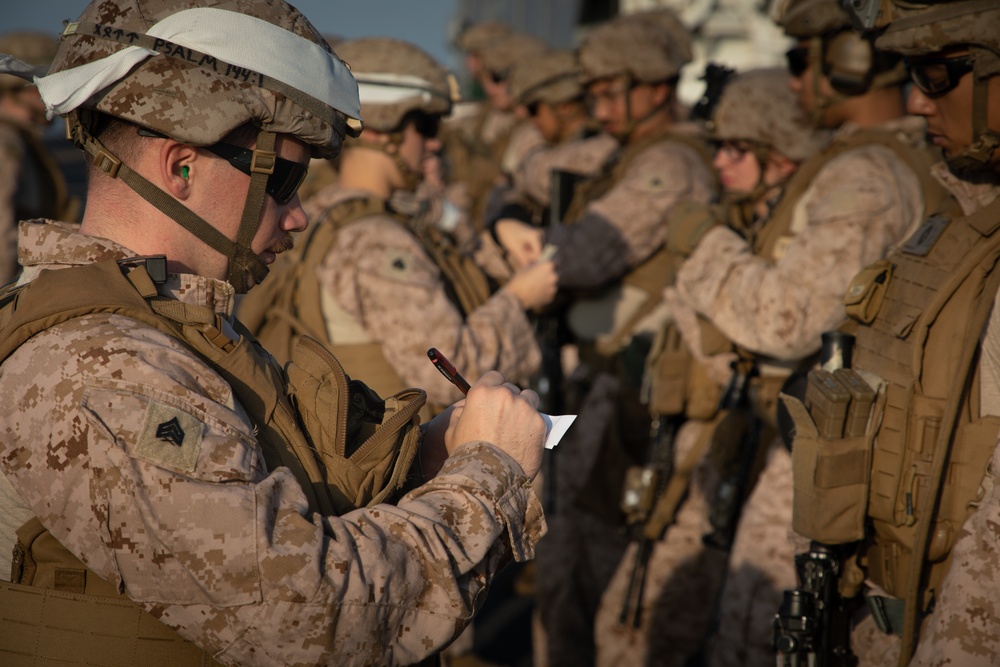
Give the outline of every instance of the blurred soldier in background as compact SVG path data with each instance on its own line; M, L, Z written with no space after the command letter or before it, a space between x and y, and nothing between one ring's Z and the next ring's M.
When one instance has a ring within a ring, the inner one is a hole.
M593 117L607 133L602 139L571 142L531 155L521 171L524 187L538 201L548 201L552 169L589 171L595 175L578 187L564 220L543 229L512 219L498 220L494 233L515 264L529 264L538 258L545 242L556 246L561 287L574 299L567 317L580 351L581 363L573 380L577 396L568 409L581 415L568 438L562 443L556 468L554 532L537 559L539 607L549 646L537 657L551 665L585 665L594 663L593 622L599 599L624 550L623 516L618 507L626 466L645 462L649 437L649 417L638 399L641 371L652 317L670 272L664 249L667 221L676 202L689 197L709 201L714 184L707 152L698 140L677 131L675 84L681 68L690 56L687 33L666 31L661 23L621 19L596 29L580 44L579 57Z
M878 391L879 398L864 433L847 437L818 431L822 416L792 401L796 413L794 527L800 534L845 553L837 584L843 596L863 595L870 613L855 628L850 643L862 666L899 665L984 667L1000 662L1000 630L996 571L1000 565L996 526L1000 509L1000 488L994 477L1000 466L1000 364L1000 311L996 306L1000 276L997 266L1000 250L1000 50L1000 4L969 0L928 4L905 2L859 3L859 16L892 20L875 42L879 48L904 55L913 84L906 108L926 120L928 136L945 158L932 171L951 195L935 210L929 210L919 231L885 261L869 266L855 277L845 299L851 320L846 330L856 334L854 366ZM859 471L840 462L861 454L864 467Z
M760 440L762 469L758 480L738 485L747 497L731 548L728 576L720 599L718 632L709 645L709 665L766 665L774 662L766 610L778 607L784 588L791 588L796 579L792 560L797 546L789 539L791 520L791 460L787 449L775 435L777 424L777 396L783 385L817 364L821 333L837 326L846 316L843 297L852 276L867 264L882 257L908 236L928 209L933 210L941 194L929 176L930 159L922 144L923 123L903 116L901 82L904 75L898 60L876 51L871 40L851 30L849 19L836 0L788 0L776 9L776 18L800 42L789 54L792 86L803 108L820 127L838 130L827 148L801 165L784 189L763 233L748 238L722 225L713 226L691 215L686 225L675 225L676 247L693 249L677 275L677 296L712 323L756 369L750 388L755 415L762 424ZM754 475L744 468L736 473Z
M422 179L422 165L428 153L438 148L437 133L443 115L451 110L453 89L450 74L423 51L408 43L390 38L366 38L340 43L338 54L349 64L356 79L366 125L362 137L349 141L340 158L340 178L304 205L315 227L277 270L282 274L251 294L240 305L240 316L282 362L290 356L295 335L305 333L326 343L351 377L361 377L382 396L415 386L425 386L431 403L445 407L462 396L428 361L425 351L435 346L471 379L496 366L512 381L526 383L538 367L539 354L526 311L544 306L555 294L555 270L551 261L541 262L514 275L501 290L491 296L486 277L443 236L437 228L394 206L393 193L414 190Z
M687 417L673 441L673 473L643 529L643 537L629 548L603 598L597 621L599 665L683 666L704 647L726 565L726 550L706 546L702 538L714 530L709 518L721 471L714 456L705 457L714 431L723 415L717 415L723 387L731 376L732 347L726 338L680 300L670 299L671 319L651 369L652 409L660 419ZM713 69L706 96L696 109L707 119L708 134L716 147L714 162L723 186L723 203L710 208L712 215L749 239L763 239L773 219L771 213L785 186L800 164L822 147L826 137L811 126L789 87L786 70L757 70L734 76L730 70ZM676 207L670 224L682 224L680 209L705 212L709 209L684 202ZM735 419L728 419L718 428L735 427Z
M63 220L76 218L76 213L68 197L64 180L58 168L41 143L41 134L49 126L42 101L36 88L24 79L3 73L0 77L0 285L9 281L20 272L17 256L17 221L42 217ZM39 67L38 75L42 76L56 53L57 41L48 34L33 32L14 32L0 36L0 54L8 54L27 64Z

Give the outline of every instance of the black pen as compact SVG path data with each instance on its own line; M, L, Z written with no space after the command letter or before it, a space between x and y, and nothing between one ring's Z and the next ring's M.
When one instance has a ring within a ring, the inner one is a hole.
M467 395L471 387L468 382L457 370L437 349L433 347L427 350L427 355L430 360L446 379L457 387L463 394Z

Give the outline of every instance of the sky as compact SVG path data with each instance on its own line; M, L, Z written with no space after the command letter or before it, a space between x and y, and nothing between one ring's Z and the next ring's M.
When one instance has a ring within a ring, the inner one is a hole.
M454 69L461 65L448 46L449 27L458 10L458 0L326 0L291 0L291 4L297 8L323 33L349 38L377 35L402 38L418 45L444 64ZM28 2L6 0L2 17L2 31L25 29L41 30L55 34L61 31L63 19L76 19L87 4L87 0L39 0Z

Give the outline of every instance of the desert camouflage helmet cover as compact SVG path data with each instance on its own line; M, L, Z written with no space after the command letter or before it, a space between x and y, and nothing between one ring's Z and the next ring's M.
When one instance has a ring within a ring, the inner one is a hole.
M517 104L528 105L539 101L554 104L582 97L584 93L580 80L580 69L574 53L568 50L557 50L546 53L539 57L528 58L517 62L512 69L508 83L510 95Z
M3 34L0 38L0 53L10 55L29 65L49 67L55 55L58 43L54 37L46 33L30 31L19 31ZM0 74L0 90L6 90L23 87L28 83L25 79L8 74Z
M678 76L682 67L691 60L690 37L685 29L681 35L676 35L665 29L666 20L647 21L639 20L626 15L596 28L583 39L578 51L578 55L584 83L619 76L627 76L633 81L651 83L669 80Z
M839 0L779 0L772 9L772 19L781 27L788 36L799 38L817 37L852 26L849 15L842 7Z
M48 76L37 83L50 115L68 113L78 109L93 109L194 145L210 145L246 122L276 133L292 134L313 147L317 156L333 155L340 147L343 135L360 132L360 113L356 85L347 68L303 15L283 1L186 0L94 0L76 22L69 22Z
M640 11L623 16L622 20L649 24L662 33L665 38L670 41L679 58L686 64L693 60L693 38L691 33L674 10L664 7Z
M349 65L358 84L361 109L366 126L381 132L397 130L407 112L418 110L428 114L448 114L457 98L457 85L453 76L424 51L405 41L383 37L369 37L342 42L338 47L338 53Z
M541 40L525 33L512 33L489 43L480 50L480 58L484 70L505 76L509 75L511 69L518 60L540 55L548 50L546 44Z
M879 48L909 56L933 53L954 45L969 45L982 47L1000 56L1000 3L996 0L968 0L964 1L918 4L907 2L896 2L892 8L891 21L876 43ZM994 63L992 74L1000 73L1000 63Z
M781 67L748 71L738 74L729 81L724 88L709 127L711 137L717 140L743 140L761 143L778 151L791 160L800 162L817 152L825 143L825 134L816 130L798 104L797 97L788 84L788 72Z
M456 40L456 46L462 53L478 53L491 42L510 35L514 32L509 25L499 21L486 21L468 26L458 36Z

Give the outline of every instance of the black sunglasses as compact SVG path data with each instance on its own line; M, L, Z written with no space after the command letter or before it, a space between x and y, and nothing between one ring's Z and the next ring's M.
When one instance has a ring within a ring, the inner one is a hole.
M539 101L535 101L524 105L527 112L530 117L535 117L538 113L540 103Z
M403 127L409 122L413 126L415 131L421 136L427 139L432 139L437 137L439 133L441 124L441 115L416 112L411 114L404 120Z
M272 171L269 175L265 187L265 192L271 196L278 204L286 204L293 198L307 175L309 165L275 157L275 161ZM252 175L253 150L221 142L213 145L200 147L229 162L235 168L248 175ZM164 134L144 128L138 128L139 136L158 138L169 138Z
M272 172L268 175L265 190L278 204L286 204L293 198L307 175L309 165L284 159L276 156ZM225 143L217 143L203 148L227 161L235 168L248 175L252 175L253 150Z
M809 47L799 46L788 50L785 55L789 72L793 77L797 78L802 76L809 66Z
M939 97L954 89L959 83L962 77L974 70L974 59L970 56L961 56L957 57L937 57L913 59L904 59L904 65L915 86L923 93L929 97Z
M490 72L490 78L494 84L499 84L503 82L507 79L508 73L505 71L498 71L494 70Z

